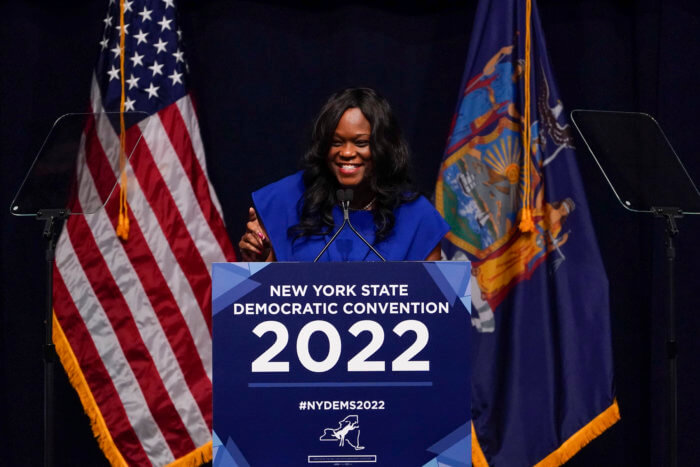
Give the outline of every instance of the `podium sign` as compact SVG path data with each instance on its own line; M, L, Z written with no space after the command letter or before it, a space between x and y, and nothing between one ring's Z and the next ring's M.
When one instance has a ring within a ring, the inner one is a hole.
M470 268L468 262L370 262L364 263L223 263L213 264L213 352L214 466L346 465L431 466L441 465L470 466L470 349L469 286Z

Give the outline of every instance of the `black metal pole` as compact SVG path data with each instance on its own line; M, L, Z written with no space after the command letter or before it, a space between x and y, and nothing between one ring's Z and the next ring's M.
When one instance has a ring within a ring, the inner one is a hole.
M677 467L677 354L676 331L675 300L675 281L674 274L676 253L673 239L678 231L674 227L669 219L669 225L666 231L666 245L668 288L667 295L668 303L666 333L666 341L668 365L668 422L669 450L668 455L669 463L669 467Z
M43 434L44 450L43 463L44 467L49 467L53 466L54 452L54 374L56 355L52 337L53 313L53 272L55 260L55 249L63 220L68 216L69 211L64 209L38 211L37 219L45 221L43 236L47 242L46 253L46 306L44 318L44 350L43 361L44 365L43 422Z
M49 244L46 251L46 282L47 286L46 301L47 302L44 320L45 331L44 350L44 392L43 396L44 408L44 424L43 428L44 450L44 466L49 467L52 465L53 455L53 429L54 425L53 420L53 407L55 350L52 339L52 307L53 275L54 255L55 251L52 239L49 239Z
M677 208L664 207L652 209L656 217L661 217L666 220L665 241L667 265L667 297L666 342L667 370L667 434L668 438L667 467L677 467L677 383L678 379L677 368L676 316L675 305L675 276L674 278L676 252L674 242L674 238L679 232L675 219L684 217L681 209Z

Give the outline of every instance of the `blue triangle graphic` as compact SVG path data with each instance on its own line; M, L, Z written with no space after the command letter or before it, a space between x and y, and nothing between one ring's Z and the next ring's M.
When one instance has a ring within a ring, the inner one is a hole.
M216 465L216 461L219 449L223 448L223 444L215 431L213 431L213 441L212 446L213 444L212 453L212 459L214 460L214 464L212 465Z
M458 442L470 435L470 423L466 423L458 427L428 448L427 450L436 454L440 454L449 449Z
M249 268L247 267L247 263L212 263L212 298L215 299L221 296L222 294L235 287L251 275Z
M213 460L212 467L238 467L238 465L234 459L224 445L219 446L214 455Z
M471 465L471 434L466 437L461 439L437 456L438 461L442 463L446 463L454 467L467 467Z
M256 262L252 263L247 263L249 267L250 273L251 276L257 273L263 269L271 264L272 263L266 262Z
M472 304L471 299L471 295L466 295L468 296L460 297L460 300L470 314L470 316L472 311L471 306Z
M228 290L212 301L212 315L214 316L261 285L260 283L249 279Z
M470 263L465 261L443 261L435 263L437 267L442 273L449 283L458 297L463 297L468 293L469 281L471 270Z
M453 306L457 297L452 287L434 262L422 263L435 284L440 290L443 295L452 307Z
M218 455L214 460L213 467L251 467L234 441L229 437L225 445L220 448L217 453Z

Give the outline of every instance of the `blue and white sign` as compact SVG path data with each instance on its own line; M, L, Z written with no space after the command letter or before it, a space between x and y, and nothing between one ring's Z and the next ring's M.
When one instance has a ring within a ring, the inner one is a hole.
M469 262L366 263L221 263L213 265L213 330L214 466L304 466L313 465L444 466L470 467L470 329Z

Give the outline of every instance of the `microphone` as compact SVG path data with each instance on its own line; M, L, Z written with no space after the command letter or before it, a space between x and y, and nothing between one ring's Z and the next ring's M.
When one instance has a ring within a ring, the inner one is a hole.
M349 206L354 194L352 189L339 189L336 193L336 198L340 203L343 210L343 222L339 229L335 233L316 257L313 262L317 262L322 255L335 240L341 231L348 225L353 232L383 261L387 261L352 225L349 218Z
M383 262L386 262L386 259L365 239L355 228L351 223L349 219L349 206L350 202L353 198L353 189L346 189L345 192L346 205L343 206L344 212L344 224L346 221L350 228L370 249L373 253L379 257Z
M350 223L349 218L349 205L353 199L354 193L352 189L348 189L344 190L338 190L336 195L340 195L339 199L341 202L341 206L343 210L344 217L344 221Z
M340 203L343 210L344 218L342 225L340 227L326 244L316 257L313 262L317 262L322 255L335 240L339 234L343 229L349 221L349 208L350 200L346 200L346 194L345 190L339 189L336 192L336 198ZM350 198L352 198L352 191L350 194Z

